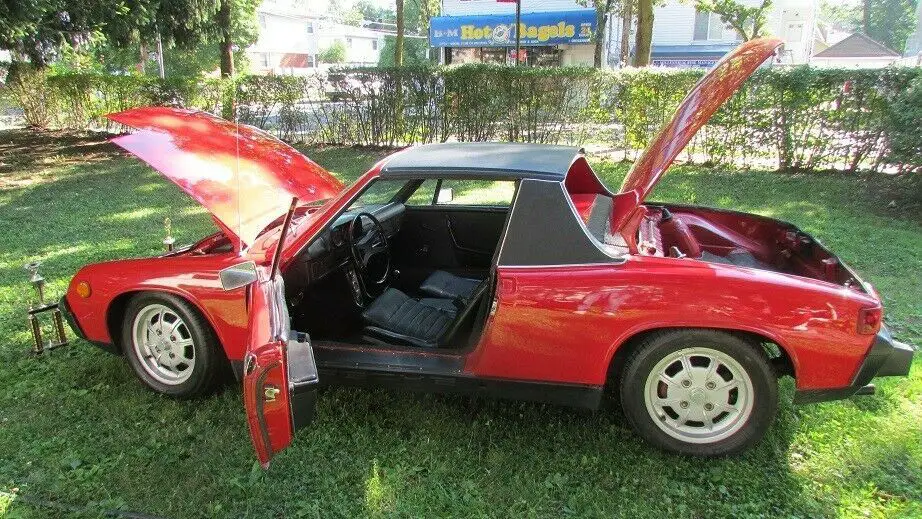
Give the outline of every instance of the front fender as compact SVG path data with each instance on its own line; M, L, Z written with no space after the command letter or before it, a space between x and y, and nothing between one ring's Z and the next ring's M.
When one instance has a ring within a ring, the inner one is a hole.
M218 271L239 262L240 258L233 254L182 256L121 260L87 265L77 272L71 282L65 297L73 317L87 340L103 344L116 344L118 337L110 327L110 320L133 293L140 292L165 292L181 297L197 309L210 324L229 359L238 360L244 357L247 316L245 288L226 291L221 287ZM83 298L76 293L76 285L84 281L90 285L90 296Z

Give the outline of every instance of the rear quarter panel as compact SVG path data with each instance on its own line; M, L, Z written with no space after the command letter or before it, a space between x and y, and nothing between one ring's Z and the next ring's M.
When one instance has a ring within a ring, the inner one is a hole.
M87 265L78 272L71 281L66 297L72 312L87 339L95 342L108 343L118 342L118 337L112 337L107 322L107 317L118 297L140 291L166 292L182 297L198 309L211 325L230 360L240 360L244 357L247 325L246 288L228 291L222 289L218 275L219 271L245 260L233 253L222 254L197 256L181 256L120 260ZM80 298L75 291L75 286L82 281L88 282L92 291L88 298Z
M687 259L633 256L621 264L531 268L499 267L498 305L481 341L468 360L466 369L477 376L600 385L605 383L609 363L618 347L637 333L660 328L693 327L746 331L763 335L783 348L792 360L799 389L835 388L848 385L874 338L856 334L858 309L880 303L876 299L846 288L789 275Z

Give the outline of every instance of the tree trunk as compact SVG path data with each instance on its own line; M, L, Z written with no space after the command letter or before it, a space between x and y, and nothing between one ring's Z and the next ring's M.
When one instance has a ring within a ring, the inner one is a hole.
M650 65L650 59L652 43L652 34L654 14L653 9L652 0L638 0L637 13L637 29L635 43L635 47L634 66L642 67Z
M221 74L222 77L232 77L234 74L233 49L233 42L231 34L231 11L230 0L223 0L216 19L221 36L220 40Z
M404 0L396 0L396 32L395 51L394 62L395 66L402 66L403 62L403 53L405 25L404 14Z
M596 11L597 23L597 30L595 35L594 64L594 68L601 68L603 64L604 47L606 42L605 35L608 18L608 13L600 10L597 7Z
M865 35L870 35L870 0L864 0L862 4L862 25L863 31Z
M633 16L633 6L634 0L624 0L622 8L622 29L620 45L620 66L627 66L630 62L630 38Z
M146 63L148 56L148 52L146 44L143 41L140 45L139 55L139 59L137 67L138 72L142 75L146 73Z

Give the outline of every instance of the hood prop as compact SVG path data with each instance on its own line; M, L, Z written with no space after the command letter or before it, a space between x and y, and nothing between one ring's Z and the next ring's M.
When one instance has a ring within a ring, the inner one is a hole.
M297 205L298 199L297 197L293 197L289 208L285 216L280 235L274 251L270 272L270 279L274 279L278 271L285 239L289 230L292 218Z

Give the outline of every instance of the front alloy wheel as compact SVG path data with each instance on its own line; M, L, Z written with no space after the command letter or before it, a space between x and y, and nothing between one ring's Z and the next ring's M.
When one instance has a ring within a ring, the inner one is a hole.
M661 448L680 453L702 455L722 455L741 451L760 440L773 420L777 406L777 382L760 345L729 333L711 330L675 330L652 334L639 344L627 361L621 381L621 399L625 415L632 426L645 440Z
M176 385L186 381L195 369L195 346L188 324L170 308L162 304L155 303L146 306L137 313L132 326L132 346L135 354L141 361L141 367L153 378L165 384Z
M184 300L171 294L150 292L140 294L131 299L126 308L123 324L121 345L123 353L140 380L153 390L173 397L184 398L198 396L210 390L218 379L223 359L218 348L220 347L210 326L197 310Z

